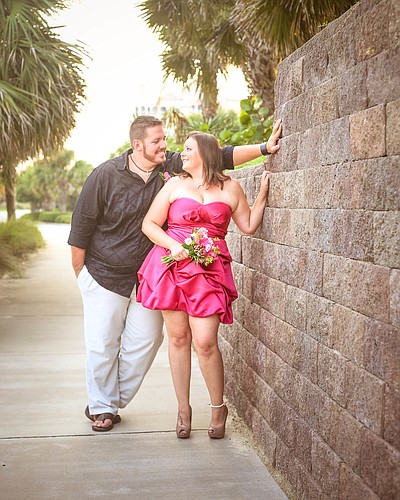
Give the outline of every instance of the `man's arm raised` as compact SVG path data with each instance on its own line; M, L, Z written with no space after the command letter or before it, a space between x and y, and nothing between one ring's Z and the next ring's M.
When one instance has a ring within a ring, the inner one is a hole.
M271 135L266 143L250 145L235 146L233 150L233 162L234 166L240 165L246 162L257 158L263 155L276 153L281 147L277 143L282 131L281 119L278 119L274 124L273 129Z

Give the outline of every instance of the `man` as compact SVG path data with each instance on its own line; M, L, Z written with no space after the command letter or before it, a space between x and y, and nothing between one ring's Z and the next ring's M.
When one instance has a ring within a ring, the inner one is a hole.
M129 403L137 392L163 340L161 312L143 308L135 299L135 286L137 282L137 272L153 244L141 231L142 221L155 196L163 185L162 173L174 174L182 170L180 154L167 151L162 121L152 116L139 116L132 124L130 130L130 140L132 148L119 157L108 160L95 169L86 180L74 211L68 242L71 246L72 263L83 299L86 354L86 375L88 399L85 415L93 422L92 429L99 432L108 431L121 420L118 411ZM268 142L264 144L223 148L224 166L230 168L263 155L276 152L281 147L276 144L281 132L281 125L278 121Z

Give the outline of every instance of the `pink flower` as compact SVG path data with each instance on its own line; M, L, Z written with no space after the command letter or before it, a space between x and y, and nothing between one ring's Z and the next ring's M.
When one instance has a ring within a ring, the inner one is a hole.
M172 176L167 172L160 172L159 174L161 178L164 182L165 183L171 179L173 175Z

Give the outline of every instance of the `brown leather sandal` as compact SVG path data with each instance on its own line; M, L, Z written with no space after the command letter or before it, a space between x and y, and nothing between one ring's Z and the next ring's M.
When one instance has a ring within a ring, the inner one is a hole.
M89 406L87 406L84 413L87 418L93 422L98 421L104 422L107 419L111 420L112 424L106 427L102 427L92 426L92 430L98 432L105 432L111 430L113 427L113 425L121 422L121 418L118 414L116 415L109 413L105 413L97 415L91 415L89 410Z

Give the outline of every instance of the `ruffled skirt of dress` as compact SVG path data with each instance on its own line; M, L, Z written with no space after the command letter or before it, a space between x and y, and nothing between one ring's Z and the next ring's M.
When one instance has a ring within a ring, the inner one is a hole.
M228 324L233 323L232 303L238 296L234 282L231 267L231 257L220 254L213 263L207 266L203 266L188 259L174 263L168 266L161 263L161 257L166 255L166 250L156 245L150 252L140 269L138 275L140 284L136 298L144 307L154 310L164 310L185 311L192 317L205 317L215 314L219 315L221 323Z

